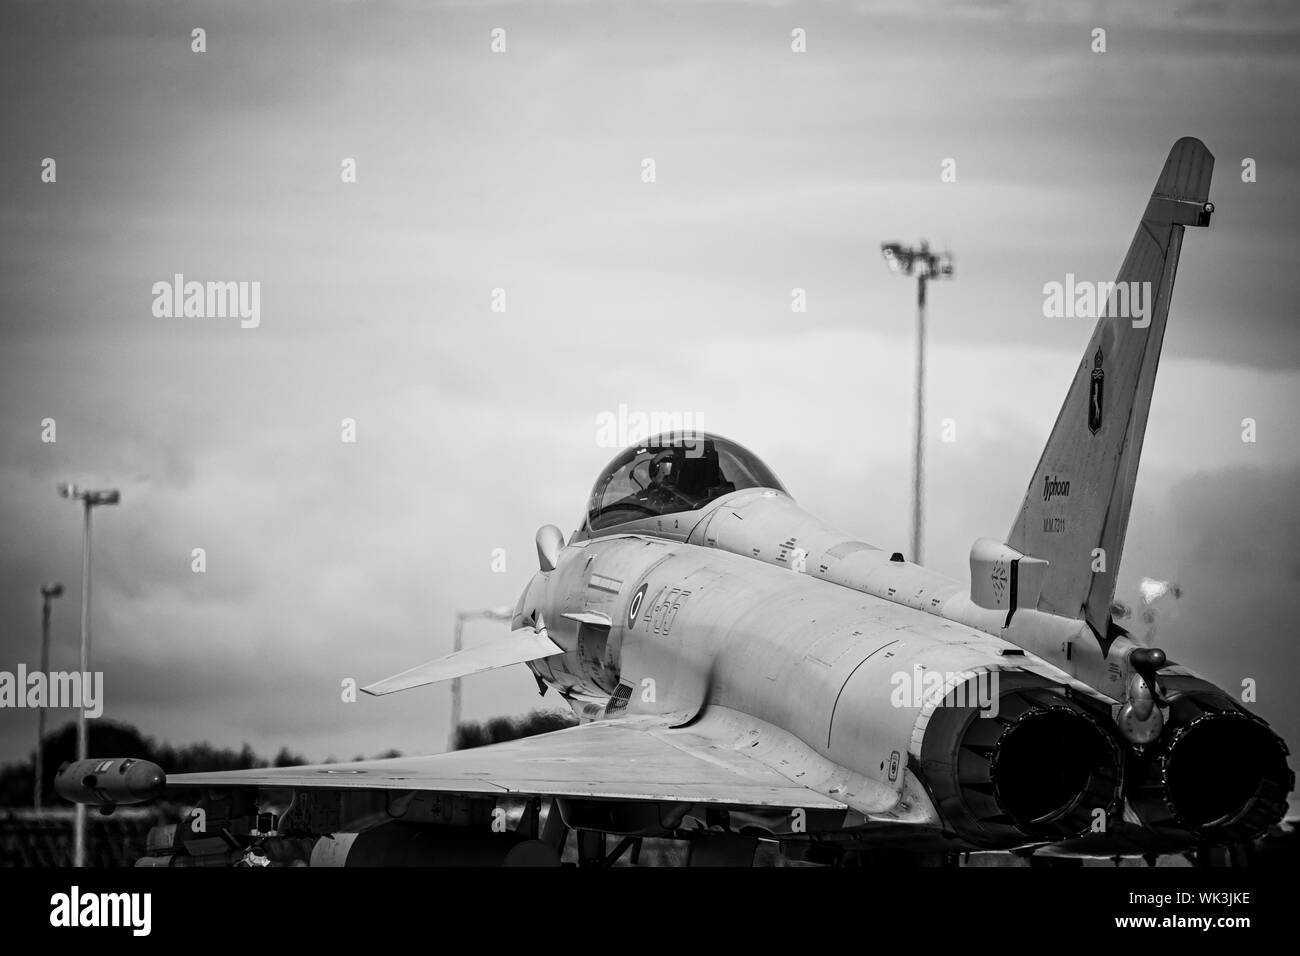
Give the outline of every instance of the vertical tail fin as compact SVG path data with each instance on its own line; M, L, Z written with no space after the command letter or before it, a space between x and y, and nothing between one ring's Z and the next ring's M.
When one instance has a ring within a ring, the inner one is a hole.
M1214 159L1201 141L1187 136L1173 145L1113 286L1096 293L1098 321L1006 542L1019 552L1049 561L1038 608L1053 613L1086 620L1105 648L1111 639L1110 609L1127 527L1141 449L1185 226L1207 226L1213 206L1207 201Z

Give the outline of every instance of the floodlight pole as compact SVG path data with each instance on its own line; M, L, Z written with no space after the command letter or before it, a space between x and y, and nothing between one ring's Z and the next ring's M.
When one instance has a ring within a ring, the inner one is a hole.
M913 482L911 560L918 565L922 563L922 528L923 516L922 505L924 494L924 419L926 320L926 298L927 276L924 270L918 275L917 320L916 398Z
M451 687L451 713L447 749L450 750L454 748L457 728L461 720L462 704L462 693L461 678L457 677L452 680ZM466 616L464 612L458 611L456 615L454 633L453 652L459 652L463 647L463 629Z
M907 247L898 242L882 243L881 252L891 270L898 274L917 277L918 286L917 301L918 316L917 321L916 407L912 501L912 517L911 560L919 565L922 561L924 469L924 414L926 319L926 294L928 281L932 278L949 278L954 274L950 252L932 253L927 242L922 241L919 247Z
M65 483L59 485L60 496L82 501L84 518L81 621L80 667L82 690L82 698L77 727L77 761L86 760L88 753L88 731L85 707L85 684L89 680L90 654L91 542L91 511L95 505L117 505L121 494L116 490L89 490ZM85 841L86 805L78 802L75 806L74 850L74 867L85 867Z
M88 755L88 731L84 703L85 682L89 671L90 622L89 617L91 586L91 504L89 498L83 498L84 525L83 544L80 661L80 672L83 689L82 707L78 711L76 751L77 761L85 760ZM79 802L75 805L74 867L80 868L85 866L85 848L86 806Z
M454 631L453 652L460 652L463 647L463 630L465 621L473 619L483 619L509 621L513 618L513 608L502 607L457 612ZM454 750L457 729L461 721L462 703L462 693L461 678L457 677L451 681L451 721L448 733L447 750Z
M40 671L48 682L49 672L49 652L51 609L53 599L61 596L64 589L62 583L56 583L41 585L42 603L42 638L40 660ZM46 706L41 706L38 710L37 741L35 759L34 809L38 817L42 811L43 743L45 732Z

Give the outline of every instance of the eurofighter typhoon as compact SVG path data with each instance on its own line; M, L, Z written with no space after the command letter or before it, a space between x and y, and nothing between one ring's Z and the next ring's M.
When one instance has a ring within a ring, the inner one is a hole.
M626 449L598 476L580 527L568 540L551 524L536 532L539 569L516 604L509 636L428 663L364 688L377 696L512 664L530 667L542 693L557 692L580 719L569 729L466 751L352 763L170 776L145 761L92 759L63 768L57 782L64 797L105 808L171 794L199 801L168 845L140 863L170 865L558 864L571 832L582 864L609 864L649 836L683 841L689 863L751 865L761 844L789 861L839 863L952 857L965 851L1006 850L1065 856L1147 855L1247 843L1281 818L1294 782L1284 741L1233 697L1154 647L1139 646L1113 619L1111 609L1184 229L1209 225L1212 156L1200 141L1184 137L1169 153L1113 288L1149 289L1141 322L1106 308L1093 333L1006 538L980 538L971 547L969 585L847 536L803 510L770 469L747 449L716 435L666 435Z

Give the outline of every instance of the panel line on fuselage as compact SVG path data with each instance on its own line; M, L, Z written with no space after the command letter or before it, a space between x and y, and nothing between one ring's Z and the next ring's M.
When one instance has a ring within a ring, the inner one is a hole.
M899 639L895 639L879 646L860 661L846 677L837 694L831 712L828 724L827 739L827 748L830 749L835 715L840 698L852 677L861 666L882 650L895 644L899 643Z

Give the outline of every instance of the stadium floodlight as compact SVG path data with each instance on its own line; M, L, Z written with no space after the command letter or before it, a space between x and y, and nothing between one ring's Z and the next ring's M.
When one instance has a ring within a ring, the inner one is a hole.
M881 244L882 255L891 272L897 275L916 277L918 286L918 317L916 395L916 418L915 423L911 560L918 564L922 562L922 509L924 478L923 466L925 349L926 287L929 280L953 278L954 271L951 252L932 252L926 240L916 247L906 246L896 241Z
M94 490L80 487L72 483L60 483L57 488L61 497L82 501L84 518L82 584L80 670L84 682L88 677L90 669L90 624L91 570L91 512L94 507L102 505L117 505L120 501L120 492L115 489ZM85 804L77 803L74 838L74 867L85 866ZM77 733L77 761L86 760L88 753L88 731L83 697L78 716Z

